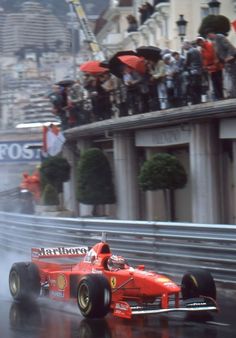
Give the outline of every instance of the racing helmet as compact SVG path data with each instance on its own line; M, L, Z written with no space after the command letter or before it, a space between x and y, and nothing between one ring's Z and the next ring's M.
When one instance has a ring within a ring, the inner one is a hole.
M107 266L109 270L113 271L121 269L124 269L125 267L125 259L121 256L112 255L111 258L110 256L107 262Z

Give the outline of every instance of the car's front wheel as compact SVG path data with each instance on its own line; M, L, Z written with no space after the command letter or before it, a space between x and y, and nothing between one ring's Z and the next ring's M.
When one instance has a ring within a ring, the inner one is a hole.
M210 272L206 270L202 269L194 269L189 271L183 276L181 286L182 295L183 299L196 298L203 296L211 298L215 300L216 300L216 288L214 280Z
M95 275L86 275L82 277L80 281L78 286L77 297L78 306L83 316L89 318L100 318L104 317L108 313L110 309L111 299L111 288L107 279L103 275L93 274Z
M9 286L10 292L14 300L19 301L33 301L39 296L41 287L40 282L40 278L39 271L37 267L34 263L28 262L19 262L13 264L10 271L9 276Z

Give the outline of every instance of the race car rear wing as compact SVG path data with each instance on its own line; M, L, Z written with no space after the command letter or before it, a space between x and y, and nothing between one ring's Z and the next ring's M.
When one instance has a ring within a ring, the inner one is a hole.
M56 258L63 257L78 257L85 256L89 250L89 248L85 246L80 246L82 247L68 247L40 248L32 248L31 251L31 256L32 260L36 260L44 258L53 258L58 257Z

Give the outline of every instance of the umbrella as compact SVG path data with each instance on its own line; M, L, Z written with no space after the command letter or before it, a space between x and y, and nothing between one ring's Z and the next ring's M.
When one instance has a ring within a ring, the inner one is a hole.
M101 67L109 69L109 61L105 59L106 60L100 61L100 65Z
M80 71L92 74L96 74L103 73L108 71L108 69L103 67L100 65L100 61L96 60L91 60L86 62L80 65Z
M139 56L141 56L149 60L157 61L161 59L161 54L162 50L160 48L153 46L141 46L136 49L138 57Z
M72 85L76 82L74 80L66 79L64 80L62 80L56 83L56 85L58 85L62 87L67 87Z
M145 66L144 59L141 57L134 55L123 55L118 57L120 61L124 64L137 71L141 73L144 73L146 68Z
M108 67L111 73L117 77L122 78L122 72L123 64L119 58L119 56L128 55L137 55L137 53L131 50L128 50L124 51L120 51L116 53L108 60L106 68L107 67Z

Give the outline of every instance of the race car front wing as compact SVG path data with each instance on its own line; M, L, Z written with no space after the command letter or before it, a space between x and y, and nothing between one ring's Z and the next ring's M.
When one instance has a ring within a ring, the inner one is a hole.
M186 300L182 302L179 307L160 308L160 305L156 305L142 306L132 306L126 302L122 301L119 301L115 303L113 315L118 317L130 319L132 316L136 315L159 314L171 312L211 312L218 311L217 305L215 301L209 298L202 297L200 298L195 298Z

